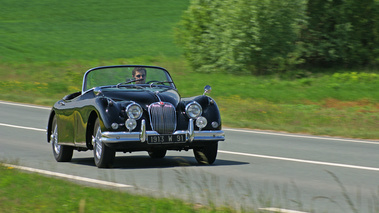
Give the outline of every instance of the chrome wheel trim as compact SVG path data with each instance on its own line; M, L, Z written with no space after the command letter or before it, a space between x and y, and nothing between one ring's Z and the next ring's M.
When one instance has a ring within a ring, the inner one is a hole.
M102 150L101 133L101 129L99 126L96 132L93 141L94 139L95 154L97 159L100 159L102 155L103 150Z
M59 126L55 125L53 133L51 137L53 145L54 152L57 154L59 154L61 150L61 145L58 144L58 127Z

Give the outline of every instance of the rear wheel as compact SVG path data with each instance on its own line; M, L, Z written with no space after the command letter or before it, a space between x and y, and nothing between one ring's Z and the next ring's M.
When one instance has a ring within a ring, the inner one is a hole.
M196 159L199 164L213 164L216 159L218 148L218 142L214 142L216 143L211 143L203 147L198 147L193 149L194 154Z
M153 149L155 150L148 151L149 156L152 158L164 158L167 152L167 150L163 149Z
M107 146L101 141L102 134L100 124L99 118L97 118L95 122L92 138L94 158L95 163L97 167L102 168L109 168L113 166L114 159L115 157L115 151L114 149Z
M52 125L52 129L51 140L52 147L54 158L55 158L57 162L67 162L71 161L73 154L73 147L69 146L61 145L58 144L58 128L57 119L58 118L54 117Z

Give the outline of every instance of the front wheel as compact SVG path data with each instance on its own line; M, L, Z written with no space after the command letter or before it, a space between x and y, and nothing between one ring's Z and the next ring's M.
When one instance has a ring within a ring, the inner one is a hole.
M69 146L61 145L58 144L58 128L57 119L58 118L54 117L52 125L52 129L51 140L52 148L54 157L57 162L67 162L71 161L73 154L73 147Z
M100 124L99 118L97 118L95 122L92 138L94 158L95 163L98 168L109 168L113 166L113 164L115 156L115 151L114 149L107 146L101 141L102 134Z
M203 147L198 147L193 149L194 154L196 159L199 164L213 164L216 159L217 155L218 147L218 142L213 142L215 143L211 143Z

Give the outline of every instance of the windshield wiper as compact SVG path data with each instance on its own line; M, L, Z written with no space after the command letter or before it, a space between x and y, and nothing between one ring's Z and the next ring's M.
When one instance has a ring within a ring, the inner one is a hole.
M116 86L118 89L120 85L124 85L132 83L138 81L135 79L131 79L125 82L122 82L117 84Z
M162 84L163 86L167 86L169 85L164 85L164 83L174 83L171 81L151 81L147 82L150 83L150 88L155 84Z

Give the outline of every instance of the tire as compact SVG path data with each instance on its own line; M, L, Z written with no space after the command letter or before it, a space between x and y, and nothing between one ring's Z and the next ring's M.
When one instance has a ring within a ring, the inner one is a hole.
M109 168L113 166L113 164L115 157L115 150L107 146L103 143L101 141L101 133L102 135L99 118L97 118L94 125L94 129L92 135L92 140L94 159L95 165L99 168Z
M154 150L148 151L148 153L150 157L155 159L164 158L167 152L167 150L163 149L156 149Z
M73 148L72 146L60 145L58 143L58 128L57 119L55 115L53 119L52 126L51 141L53 153L54 157L57 162L67 162L71 161L73 154Z
M198 147L193 149L194 154L196 159L199 164L204 164L202 165L209 164L213 164L216 159L217 155L218 147L218 142L214 142L216 143L212 143L203 147Z

